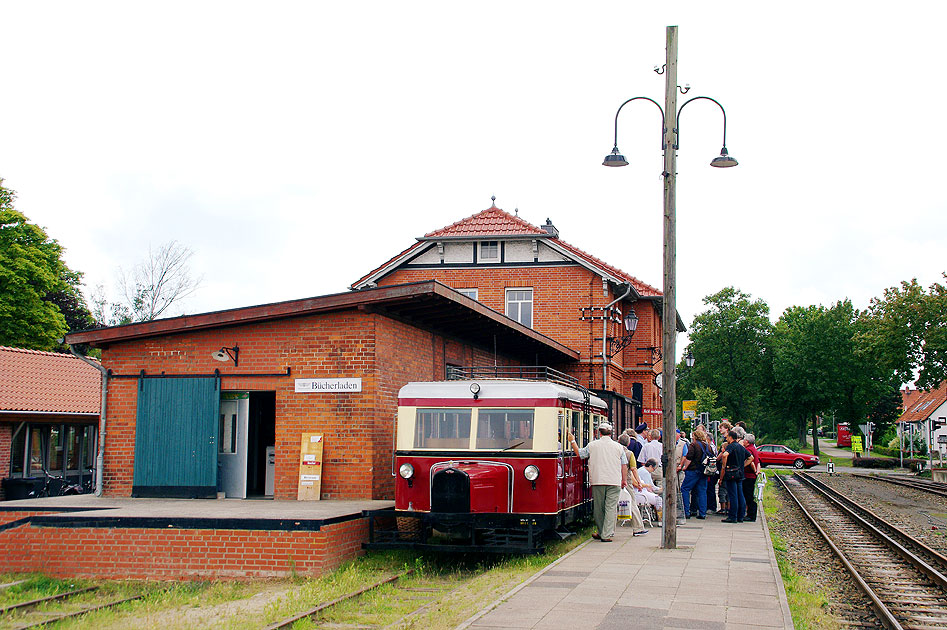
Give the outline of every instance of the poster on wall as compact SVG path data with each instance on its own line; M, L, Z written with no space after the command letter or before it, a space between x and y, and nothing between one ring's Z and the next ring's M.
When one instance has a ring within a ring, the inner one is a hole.
M321 500L321 491L323 448L323 435L312 433L302 433L301 440L299 466L299 474L297 500L303 501Z

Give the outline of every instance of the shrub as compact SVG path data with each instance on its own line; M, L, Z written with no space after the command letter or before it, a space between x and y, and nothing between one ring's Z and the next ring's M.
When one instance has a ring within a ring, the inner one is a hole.
M887 457L898 458L900 455L899 449L876 445L871 449L875 453Z
M859 458L853 458L852 463L853 467L858 467L878 469L891 469L899 467L899 460L894 458L857 457ZM926 460L916 459L904 459L904 466L916 471L923 470L927 463Z

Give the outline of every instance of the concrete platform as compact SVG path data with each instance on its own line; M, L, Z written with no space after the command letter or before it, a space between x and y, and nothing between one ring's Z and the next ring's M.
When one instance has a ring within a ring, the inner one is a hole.
M457 628L459 629L538 628L545 630L584 628L615 630L631 628L731 630L768 628L793 629L787 600L765 522L724 524L721 516L710 516L705 520L692 519L678 529L678 550L661 550L661 529L655 528L646 536L632 538L631 527L619 528L612 543L591 540L550 565Z
M0 572L38 572L63 577L176 580L187 579L242 579L320 575L363 553L362 543L368 541L368 523L361 510L391 507L392 501L298 501L99 498L83 494L77 496L9 501L0 504Z
M76 523L81 521L86 527L106 526L113 527L159 527L178 526L199 529L202 524L210 528L263 529L310 529L361 517L362 510L392 508L394 501L355 500L289 501L230 499L167 499L111 497L96 497L92 495L68 496L18 500L0 502L0 516L5 512L43 513L33 517L34 522L41 522L47 526L54 526L58 523Z

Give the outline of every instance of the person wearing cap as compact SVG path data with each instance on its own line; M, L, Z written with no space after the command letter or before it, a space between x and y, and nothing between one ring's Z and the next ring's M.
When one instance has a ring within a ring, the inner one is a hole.
M570 430L566 438L578 457L588 460L589 477L593 498L593 517L597 532L592 537L605 542L611 542L617 522L617 510L619 495L622 488L626 487L626 469L628 462L625 448L611 438L612 426L605 421L598 426L599 438L580 448Z

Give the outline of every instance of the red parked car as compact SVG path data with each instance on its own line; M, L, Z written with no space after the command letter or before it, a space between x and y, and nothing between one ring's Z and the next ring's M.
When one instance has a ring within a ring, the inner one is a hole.
M782 465L791 466L797 469L810 468L819 464L819 458L813 455L798 453L782 445L765 444L757 447L759 453L762 466L773 465Z

